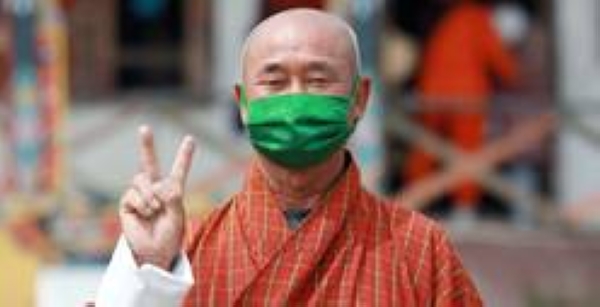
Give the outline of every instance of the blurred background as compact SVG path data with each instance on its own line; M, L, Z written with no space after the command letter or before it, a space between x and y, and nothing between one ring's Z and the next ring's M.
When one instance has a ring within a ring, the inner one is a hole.
M91 300L120 231L117 210L118 198L137 168L137 126L143 123L153 126L162 164L168 167L180 138L187 132L195 135L201 148L190 177L186 206L192 218L200 218L237 189L252 150L245 138L231 90L238 78L239 50L245 36L254 24L267 16L290 7L312 7L336 13L355 27L362 47L363 74L375 80L369 110L349 144L362 168L364 184L371 190L402 205L419 210L445 223L488 306L600 306L600 99L600 2L595 0L386 0L2 0L0 18L0 266L0 306L81 306L84 301Z

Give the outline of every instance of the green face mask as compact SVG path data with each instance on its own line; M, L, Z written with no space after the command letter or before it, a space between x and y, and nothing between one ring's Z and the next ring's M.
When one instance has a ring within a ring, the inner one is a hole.
M243 87L241 95L241 105L247 110L247 119L245 124L249 134L250 140L255 149L274 162L288 168L303 168L317 164L324 161L345 144L348 138L353 132L355 125L348 122L349 113L355 97L355 89L359 79L355 80L351 95L347 96L326 95L305 93L277 95L262 97L248 102Z

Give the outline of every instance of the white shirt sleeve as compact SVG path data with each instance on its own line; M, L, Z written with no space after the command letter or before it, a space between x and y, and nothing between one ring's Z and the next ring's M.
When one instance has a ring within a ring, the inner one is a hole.
M111 260L101 282L96 298L96 306L101 307L108 306L112 307L155 306L180 306L187 292L194 283L192 271L188 258L183 252L178 256L172 272L168 272L154 265L144 264L140 267L136 264L131 250L124 237L121 237L114 252Z

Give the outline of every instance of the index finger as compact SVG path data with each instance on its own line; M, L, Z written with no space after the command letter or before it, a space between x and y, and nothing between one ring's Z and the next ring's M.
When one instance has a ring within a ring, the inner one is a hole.
M140 145L141 171L149 175L150 179L154 181L159 179L160 175L159 167L158 162L155 151L154 143L154 139L152 131L148 126L144 125L139 127L140 141Z
M191 167L192 159L194 153L195 147L195 143L193 137L189 136L184 137L178 150L178 152L172 167L171 174L172 178L183 188L187 179L187 176Z

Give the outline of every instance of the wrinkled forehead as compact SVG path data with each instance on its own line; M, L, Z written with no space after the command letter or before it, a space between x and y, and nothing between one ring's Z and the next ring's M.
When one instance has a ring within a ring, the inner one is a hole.
M356 52L351 31L342 26L331 23L311 23L309 19L302 22L296 20L292 22L279 22L275 24L264 26L255 30L248 39L243 50L242 59L243 75L244 79L273 64L302 66L303 65L325 65L341 74L353 75L357 68Z

